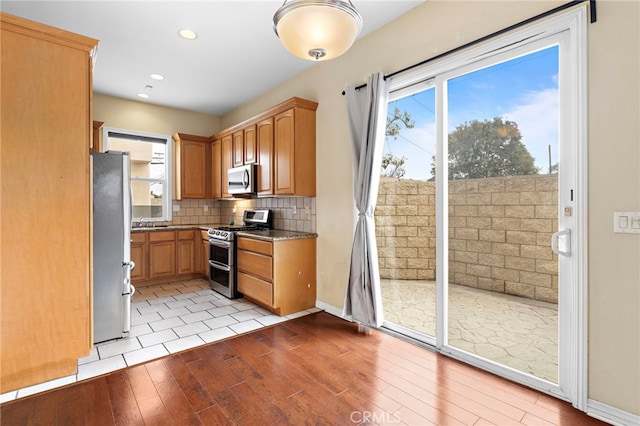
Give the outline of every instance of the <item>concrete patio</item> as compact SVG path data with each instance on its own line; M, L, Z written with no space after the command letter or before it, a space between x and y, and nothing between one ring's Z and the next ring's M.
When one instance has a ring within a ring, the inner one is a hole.
M558 353L558 320L557 305L539 301L452 284L449 291L449 345L552 382L557 383ZM382 292L385 320L414 330L427 335L435 336L435 282L422 280L396 280L382 279Z

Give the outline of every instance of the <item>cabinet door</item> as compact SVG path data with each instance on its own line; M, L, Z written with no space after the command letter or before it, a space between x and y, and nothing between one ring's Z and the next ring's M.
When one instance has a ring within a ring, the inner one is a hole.
M209 274L209 252L210 248L208 240L202 240L202 252L203 256L202 258L201 273L204 275L208 278Z
M274 141L275 163L274 167L275 175L275 195L295 195L295 132L294 109L291 109L275 116L274 125Z
M196 270L196 262L197 258L196 245L196 233L199 241L200 233L193 230L180 230L176 232L178 236L176 262L177 274L193 274Z
M133 243L131 246L131 259L135 264L135 268L131 272L131 278L134 283L147 279L146 270L145 244L141 244Z
M274 160L273 149L273 119L272 117L258 123L256 133L258 156L259 171L258 176L258 191L259 195L271 195L274 193L273 184L273 164Z
M221 174L221 186L222 184L221 192L223 198L229 198L232 196L228 193L227 176L227 172L229 168L233 167L233 135L230 134L222 138L221 143L221 167L222 165Z
M233 167L243 166L244 162L244 134L243 129L234 133L233 134Z
M177 165L179 168L179 188L178 199L204 199L208 198L207 188L208 180L207 175L208 143L181 138L179 145L179 161Z
M195 240L183 240L178 242L177 253L177 272L180 276L180 274L189 274L195 272Z
M166 276L171 276L175 275L176 268L175 267L175 254L176 248L175 241L167 241L165 242L157 242L149 244L149 268L150 270L149 277L154 278Z
M256 126L252 125L245 129L244 130L244 164L249 164L256 163L257 159L256 130Z
M222 198L222 185L223 181L222 168L222 148L221 140L217 140L213 141L211 148L211 178L212 198L217 199Z

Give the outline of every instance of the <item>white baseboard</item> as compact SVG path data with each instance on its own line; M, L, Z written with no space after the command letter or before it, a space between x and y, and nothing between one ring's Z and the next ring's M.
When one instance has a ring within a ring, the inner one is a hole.
M635 426L640 425L640 416L611 406L588 398L587 405L587 414L598 419L615 425L624 426Z
M323 310L328 313L338 317L346 320L352 322L352 320L351 316L343 316L343 309L319 300L316 300L316 307Z

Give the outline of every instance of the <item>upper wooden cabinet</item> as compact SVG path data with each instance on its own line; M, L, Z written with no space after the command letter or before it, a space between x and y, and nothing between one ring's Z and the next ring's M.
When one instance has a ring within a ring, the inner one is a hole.
M233 133L232 138L233 138L232 147L233 167L243 166L244 162L244 130L240 130Z
M228 168L256 162L259 166L258 189L258 196L316 196L316 120L315 113L318 103L294 97L263 112L245 121L212 136L212 139L222 139L222 174L223 197L231 197L226 192L226 172Z
M315 196L316 186L315 139L315 112L307 109L294 107L275 116L274 123L274 157L275 195Z
M256 130L256 125L252 125L244 129L244 164L249 164L256 163L257 159Z
M233 134L229 134L221 138L221 188L222 198L230 198L231 194L228 193L227 176L227 170L233 167Z
M77 359L88 355L92 344L91 189L90 149L92 128L92 53L98 41L0 12L0 58L2 65L0 106L1 140L0 177L2 188L0 199L0 215L2 219L0 272L1 292L0 312L2 328L0 335L0 394L73 374L77 372Z
M273 161L274 157L273 152L273 139L274 135L273 128L273 122L275 120L271 117L258 122L256 126L257 163L259 164L258 183L258 195L262 196L274 194L273 183Z
M208 137L197 136L182 133L178 133L173 136L176 147L176 166L175 170L176 182L176 199L207 199L211 198L211 168L210 141Z
M222 158L221 139L214 139L211 144L211 199L218 199L222 198L222 184L223 180L222 169Z

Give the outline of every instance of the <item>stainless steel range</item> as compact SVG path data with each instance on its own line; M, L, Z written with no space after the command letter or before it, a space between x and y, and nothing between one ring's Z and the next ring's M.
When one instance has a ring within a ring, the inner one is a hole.
M242 294L237 291L237 277L236 256L237 250L235 241L237 232L262 229L271 229L273 226L273 210L245 210L243 213L243 225L234 225L224 226L208 229L208 233L210 249L209 264L209 282L212 289L231 299L242 297Z

